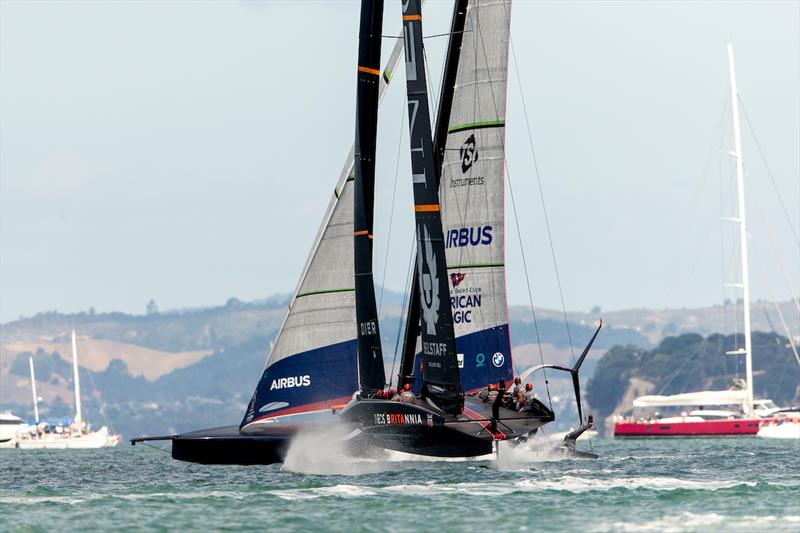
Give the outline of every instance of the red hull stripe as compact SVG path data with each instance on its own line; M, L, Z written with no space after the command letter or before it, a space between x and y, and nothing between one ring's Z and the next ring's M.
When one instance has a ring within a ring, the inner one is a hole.
M346 395L345 397L337 398L315 403L307 404L274 411L254 419L249 424L261 420L283 416L324 410L343 407L343 405L350 401L351 397Z
M714 420L698 422L620 422L615 425L614 435L618 437L652 437L675 436L740 436L755 435L758 431L761 422L769 422L775 419L729 419L727 420Z

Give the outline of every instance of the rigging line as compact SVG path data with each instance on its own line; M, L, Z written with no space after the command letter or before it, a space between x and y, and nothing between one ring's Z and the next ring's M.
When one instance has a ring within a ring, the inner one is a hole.
M700 197L706 183L709 170L714 159L712 149L707 155L700 178L696 182L691 201L688 205L689 215L686 220L686 225L682 234L677 254L672 255L672 263L671 267L668 271L670 278L669 282L665 287L666 291L663 300L665 308L670 302L670 295L674 296L674 288L678 277L679 265L683 260L686 253L687 243L693 227ZM712 148L716 140L720 139L724 123L724 119L728 105L728 100L724 99L723 103L712 140ZM720 207L723 203L720 199Z
M764 281L764 284L767 289L770 299L775 308L779 319L788 339L792 351L799 365L800 365L800 355L792 339L792 335L781 309L774 297L771 285L770 285L762 264L759 260L757 264Z
M537 339L537 345L540 357L541 364L544 365L544 359L541 338L533 302L532 290L527 267L527 262L525 256L521 238L518 238L522 259L530 305L530 308ZM507 181L508 182L514 216L518 237L520 236L520 231L519 222L510 174L506 161L505 165L506 169ZM549 389L549 381L547 378L546 369L542 368L546 390L548 397L548 402L552 411L552 401Z
M386 282L386 278L388 266L388 260L390 253L390 248L396 197L399 171L399 164L402 145L405 120L403 120L406 110L405 104L401 106L400 128L396 161L393 191L389 223L387 232L386 247L386 251L384 255L384 261L380 293L378 307L378 316L380 316L382 308L382 303Z
M407 316L406 310L406 306L411 304L410 294L412 286L412 278L414 270L413 264L416 254L416 233L412 237L412 243L406 281L404 288L403 302L401 308L401 313L398 325L398 329L389 380L389 387L394 379L394 372L398 354L400 347L400 340L403 336L404 325L403 318Z
M575 351L567 314L563 289L558 268L555 249L551 231L549 219L544 196L542 182L537 159L535 154L534 145L530 123L520 75L513 40L509 37L510 48L516 74L518 87L522 104L523 110L536 177L540 199L542 207L551 255L561 302L562 310L571 351L573 365L575 361Z
M89 369L85 369L88 371L89 381L91 385L93 392L99 394L100 398L98 402L98 407L101 414L106 425L111 429L112 433L116 433L114 426L110 423L107 416L103 405L102 394L97 388L93 376L93 372Z
M745 118L745 121L751 133L760 156L764 165L772 186L778 198L781 208L796 242L800 247L800 239L795 231L795 227L787 210L782 197L778 189L773 175L770 169L765 156L745 108L740 95L738 99Z
M781 255L778 249L771 231L762 211L759 210L759 215L764 226L767 232L768 238L773 252L779 264L783 276L790 294L790 296L794 303L799 314L800 312L800 304L793 285L787 272Z

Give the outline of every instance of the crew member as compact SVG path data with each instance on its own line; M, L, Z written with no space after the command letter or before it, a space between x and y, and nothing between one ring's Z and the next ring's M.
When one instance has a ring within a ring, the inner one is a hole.
M520 392L522 392L521 378L518 376L514 378L514 386L512 387L510 391L512 398L516 399Z
M389 392L389 398L393 401L400 401L400 397L397 392L396 388L391 388Z
M411 391L411 387L409 383L406 383L400 396L400 401L406 403L415 403L415 398L413 392Z
M493 403L497 397L499 393L497 385L493 384L490 384L488 388L488 395L486 401L486 402L491 403Z
M525 392L523 397L524 401L524 409L528 410L532 409L535 397L535 395L533 391L533 387L531 383L526 383L525 388Z
M489 388L490 386L491 388L491 384L486 388L481 389L479 393L478 394L478 398L484 402L484 404L487 400L489 392Z

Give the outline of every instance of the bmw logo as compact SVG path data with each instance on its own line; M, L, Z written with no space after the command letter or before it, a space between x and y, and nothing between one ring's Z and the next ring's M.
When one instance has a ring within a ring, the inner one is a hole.
M500 367L504 364L505 359L503 354L499 352L496 352L492 357L492 362L494 366L499 368Z

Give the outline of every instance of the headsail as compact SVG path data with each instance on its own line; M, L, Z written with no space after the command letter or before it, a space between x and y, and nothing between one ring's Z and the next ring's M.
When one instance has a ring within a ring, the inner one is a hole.
M355 297L354 285L353 210L353 170L354 148L351 148L337 182L330 202L290 304L289 309L270 352L267 363L241 423L242 428L262 420L288 415L328 409L333 405L346 402L358 387ZM403 50L403 41L399 38L379 81L379 100L383 96Z
M466 391L513 377L509 332L505 274L504 201L505 129L511 0L469 0L450 117L440 186L441 212L445 243L450 294L457 348L462 368L462 385Z
M354 234L355 300L356 304L359 386L362 393L369 395L385 387L385 376L372 268L373 260L373 232L375 163L379 94L378 90L380 73L381 33L383 18L383 0L362 0L359 38L357 100L354 167L355 173L354 188Z
M422 395L430 398L446 412L457 413L463 409L463 399L454 340L452 317L448 295L448 285L438 187L438 170L433 154L430 118L425 71L422 34L422 18L419 0L403 0L403 20L411 158L417 239L417 268L420 290L421 330L423 375Z

